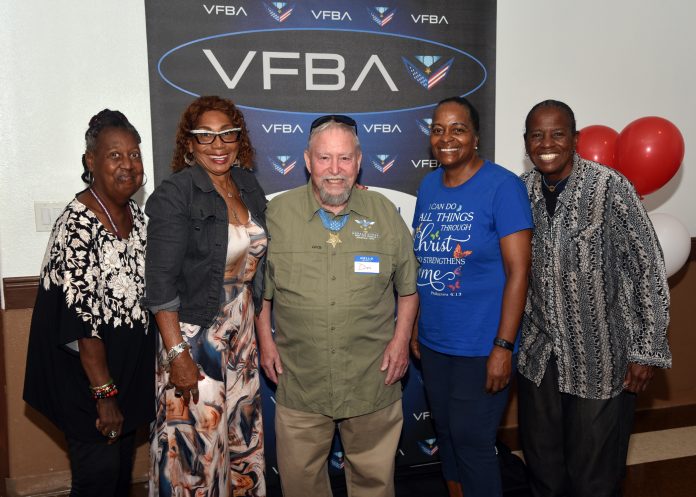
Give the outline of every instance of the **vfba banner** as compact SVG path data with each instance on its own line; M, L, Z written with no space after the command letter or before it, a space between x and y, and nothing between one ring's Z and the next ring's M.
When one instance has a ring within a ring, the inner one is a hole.
M355 117L364 157L359 182L387 195L397 206L410 227L415 203L414 193L423 176L438 166L430 154L429 129L432 112L438 101L456 95L468 97L481 114L480 156L494 160L496 0L393 0L389 2L327 0L274 2L261 0L192 1L188 0L147 0L146 5L155 177L157 183L169 175L176 126L183 110L198 95L219 95L233 100L244 113L256 155L256 175L268 195L306 184L308 179L303 157L311 121L322 114L343 113ZM404 430L396 464L406 466L436 462L438 449L417 365L412 365L404 384ZM264 412L268 484L275 479L274 406L272 389L264 385ZM329 465L332 471L342 471L343 452L337 442Z

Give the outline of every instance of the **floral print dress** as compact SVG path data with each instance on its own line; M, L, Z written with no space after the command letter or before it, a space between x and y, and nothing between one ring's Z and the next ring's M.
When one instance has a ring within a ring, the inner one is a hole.
M158 356L157 389L157 420L151 436L152 469L150 495L185 497L265 497L263 438L257 344L254 331L254 307L250 285L260 259L265 252L267 242L264 230L251 220L246 226L229 225L228 245L221 307L211 326L207 328L180 322L182 334L191 347L192 358L201 366L204 379L199 381L199 402L187 405L174 395L174 389L166 387L170 378L161 364L167 353L161 345Z

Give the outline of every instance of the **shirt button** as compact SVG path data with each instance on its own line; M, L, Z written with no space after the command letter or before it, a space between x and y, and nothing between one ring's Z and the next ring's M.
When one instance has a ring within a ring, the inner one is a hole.
M331 301L330 304L332 306L336 305L335 304L335 301Z
M334 354L335 354L335 349L331 349L331 353Z
M335 326L331 326L330 329L331 331L335 331L336 327Z
M334 275L332 275L331 278L331 280L336 280L336 276Z

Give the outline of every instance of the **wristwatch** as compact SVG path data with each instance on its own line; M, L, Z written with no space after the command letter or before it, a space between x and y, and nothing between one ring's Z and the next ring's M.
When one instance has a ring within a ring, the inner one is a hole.
M496 337L493 342L494 345L505 349L510 351L514 351L514 343L512 343L502 338L498 337Z

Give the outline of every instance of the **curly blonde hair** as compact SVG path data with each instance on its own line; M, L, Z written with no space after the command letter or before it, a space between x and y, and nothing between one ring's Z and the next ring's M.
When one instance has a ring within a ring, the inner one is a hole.
M193 101L183 113L177 128L175 147L171 167L174 173L188 167L184 159L191 139L190 130L195 129L201 116L208 111L219 111L224 113L231 119L233 126L241 128L237 161L242 168L253 169L254 150L250 142L244 116L231 100L215 96L202 96Z

